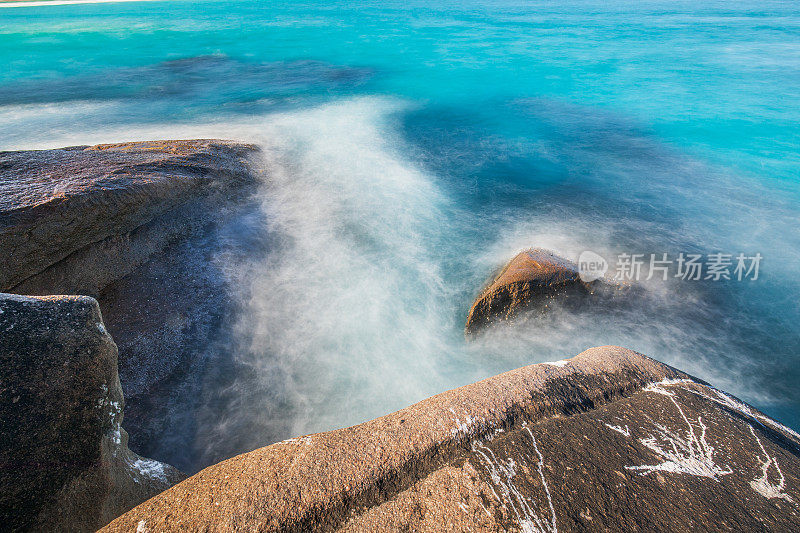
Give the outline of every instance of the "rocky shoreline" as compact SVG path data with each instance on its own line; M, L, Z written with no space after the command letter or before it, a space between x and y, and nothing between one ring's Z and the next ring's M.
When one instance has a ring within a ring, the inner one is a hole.
M528 366L434 396L396 412L353 427L291 439L221 461L184 480L178 469L131 453L122 424L123 398L115 337L126 354L125 365L138 367L156 382L189 365L171 352L180 351L182 337L166 330L165 293L186 290L208 300L200 278L191 289L184 278L143 285L165 260L173 248L239 208L263 178L255 146L218 140L139 142L0 154L0 292L0 316L0 516L11 531L192 531L328 531L645 531L794 530L800 527L800 437L753 408L695 378L636 352L618 347L593 348L567 360ZM559 300L581 305L585 298L618 293L620 288L601 282L583 283L574 264L543 249L532 249L515 256L479 293L464 327L468 335ZM197 308L196 297L171 301L172 313L183 316ZM133 384L134 397L150 394L145 382ZM214 317L225 311L224 302L209 300ZM108 331L100 309L110 317Z
M227 204L233 203L257 182L248 157L258 151L256 146L217 140L139 142L0 153L0 249L5 250L0 260L0 291L28 294L97 294L110 283L125 276L171 242L196 232Z
M118 349L105 327L97 300L104 290L166 251L171 244L188 239L236 208L260 181L253 164L256 146L217 140L139 142L0 153L0 289L0 306L0 399L2 454L0 476L0 515L12 531L92 531L186 476L173 467L136 455L128 449L128 435L121 426L124 401L118 373ZM130 311L115 321L115 330L123 332ZM26 297L21 295L77 294L82 296ZM125 305L103 297L103 306Z
M694 378L635 352L617 347L593 348L569 360L529 366L434 396L400 411L354 427L293 439L229 459L206 469L112 522L104 531L131 531L138 527L153 531L302 531L325 530L358 531L629 531L791 530L798 527L799 437L750 407Z
M185 478L182 473L168 465L138 456L127 448L128 435L121 426L124 402L117 370L117 348L104 326L97 301L87 296L56 296L34 297L0 294L0 421L0 508L4 522L12 531L93 531L141 502Z

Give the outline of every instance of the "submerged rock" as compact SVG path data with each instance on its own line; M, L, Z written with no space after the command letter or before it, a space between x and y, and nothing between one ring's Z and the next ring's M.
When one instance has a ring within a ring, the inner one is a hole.
M435 396L394 413L353 427L287 440L213 465L113 521L103 531L309 531L313 530L372 531L683 531L797 530L800 526L800 436L739 401L679 371L637 353L616 346L590 349L570 360L528 366Z
M127 433L121 428L123 399L117 372L117 348L104 327L97 302L86 296L27 297L0 293L0 477L0 517L5 531L93 531L129 509L186 477L171 466L138 456L127 448Z
M466 333L470 334L498 320L507 320L520 311L536 303L546 306L552 298L591 293L594 285L601 282L587 283L581 280L579 269L576 264L541 248L533 248L519 253L489 282L476 299L469 312L465 328Z
M245 185L257 183L248 158L257 150L256 146L217 140L191 140L187 141L154 141L74 147L64 149L0 152L0 266L0 291L28 294L98 294L103 287L127 274L169 243L202 227L224 203L241 195Z

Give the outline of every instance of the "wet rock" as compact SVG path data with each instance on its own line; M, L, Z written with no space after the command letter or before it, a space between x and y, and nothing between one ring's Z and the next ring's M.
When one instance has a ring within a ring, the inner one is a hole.
M591 293L596 285L604 282L598 281L589 284L581 280L578 265L541 248L533 248L519 253L487 284L473 304L469 312L465 328L467 334L473 333L494 322L510 319L520 311L536 304L546 307L552 299L574 297Z
M380 531L704 531L797 530L800 526L800 436L738 400L673 368L618 346L590 349L570 360L528 366L438 395L394 413L353 427L292 439L250 452L211 466L113 521L103 531L185 531L210 530L307 531L315 530Z
M241 227L234 223L224 234L214 231L174 243L122 279L110 284L98 297L105 324L119 349L119 373L126 401L125 426L131 435L130 446L139 453L165 461L191 474L230 455L200 460L204 448L195 444L204 430L201 411L204 399L215 387L210 376L218 372L224 374L230 363L224 342L231 336L232 322L237 315L234 301L235 289L228 284L228 277L220 270L227 265L237 264L237 258L222 246L230 246L232 233L240 231ZM255 255L254 246L246 250ZM164 433L165 425L173 429Z
M127 433L121 428L123 397L117 373L117 348L104 327L97 302L86 296L62 296L28 297L0 293L0 467L0 517L5 531L93 531L129 509L183 479L183 474L168 465L138 456L127 449Z
M75 147L52 150L0 152L0 267L0 290L24 294L99 294L103 287L127 274L170 243L203 227L222 206L246 193L247 186L257 182L249 157L258 150L255 146L219 140L192 140L188 141L154 141Z

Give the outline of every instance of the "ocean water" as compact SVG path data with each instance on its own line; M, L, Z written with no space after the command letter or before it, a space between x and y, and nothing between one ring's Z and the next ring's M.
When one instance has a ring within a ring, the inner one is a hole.
M0 149L25 149L153 138L209 137L239 139L262 144L265 179L248 215L222 230L207 264L237 304L204 347L210 362L225 360L224 376L210 364L166 409L130 417L127 424L135 451L192 471L221 458L292 436L354 424L402 407L436 393L527 364L570 357L591 346L620 344L672 364L744 399L794 429L800 429L800 39L800 5L793 1L436 1L169 1L0 8ZM556 308L544 317L528 316L468 343L462 331L468 307L488 276L519 250L532 246L546 247L574 260L586 249L612 260L620 254L762 254L758 280L643 280L643 295L626 307L593 305L579 312ZM164 429L137 441L137 427L146 423Z

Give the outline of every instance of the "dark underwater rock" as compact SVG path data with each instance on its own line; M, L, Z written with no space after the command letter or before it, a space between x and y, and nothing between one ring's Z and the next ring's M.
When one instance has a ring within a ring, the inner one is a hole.
M127 448L127 433L120 427L124 402L117 372L117 348L104 327L98 304L93 298L82 296L26 297L0 293L0 455L0 517L5 531L93 531L129 509L186 477L171 466L138 456Z
M232 458L205 469L115 520L103 531L316 531L520 531L524 532L643 531L787 531L800 529L800 437L749 406L681 372L628 349L601 346L568 360L525 367L437 395L392 414L352 427L291 439Z

